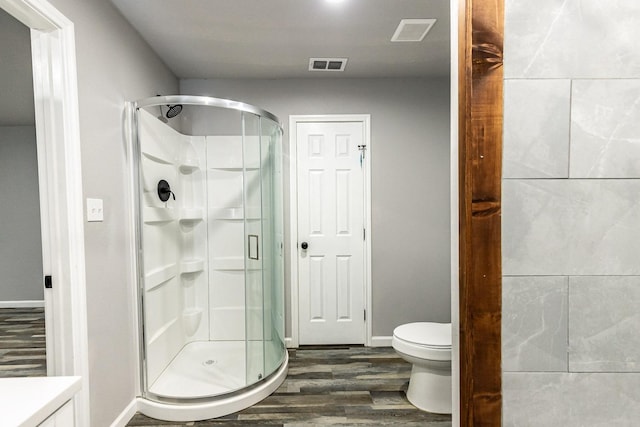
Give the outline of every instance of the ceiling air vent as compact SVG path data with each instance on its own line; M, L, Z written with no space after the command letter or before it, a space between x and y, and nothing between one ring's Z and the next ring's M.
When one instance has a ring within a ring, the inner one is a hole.
M309 63L309 71L344 71L348 58L310 58Z
M391 39L392 42L418 42L423 40L426 35L435 23L437 19L402 19L394 34Z

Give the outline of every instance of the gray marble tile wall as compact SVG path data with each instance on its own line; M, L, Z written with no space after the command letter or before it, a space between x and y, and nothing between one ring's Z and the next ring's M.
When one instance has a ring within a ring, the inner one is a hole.
M567 350L568 330L567 324L568 296L568 278L559 276L522 276L520 277L505 277L503 281L503 314L502 318L503 366L504 371L529 371L536 372L547 371L568 372Z
M636 373L513 373L504 373L503 378L503 426L530 427L534 426L557 427L630 427L637 426L640 418L640 374Z
M631 426L640 418L640 48L640 2L629 0L505 0L505 41L503 213L503 389L504 403L503 426Z

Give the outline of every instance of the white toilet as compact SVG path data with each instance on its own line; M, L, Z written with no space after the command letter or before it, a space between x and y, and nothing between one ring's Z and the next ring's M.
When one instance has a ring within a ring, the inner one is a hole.
M407 395L408 400L419 409L430 412L442 414L451 414L452 408L451 353L451 323L441 323L418 322L398 326L393 333L392 346L401 357L413 365Z

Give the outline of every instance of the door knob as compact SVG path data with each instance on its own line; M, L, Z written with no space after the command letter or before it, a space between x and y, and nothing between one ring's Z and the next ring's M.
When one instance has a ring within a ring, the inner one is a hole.
M306 250L308 247L308 243L306 242L302 242L301 244L301 248L304 250Z

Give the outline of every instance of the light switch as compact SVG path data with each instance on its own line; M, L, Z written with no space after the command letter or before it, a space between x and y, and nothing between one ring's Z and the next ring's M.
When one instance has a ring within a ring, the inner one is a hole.
M99 199L87 198L87 222L102 222L104 217L103 212L103 200Z

